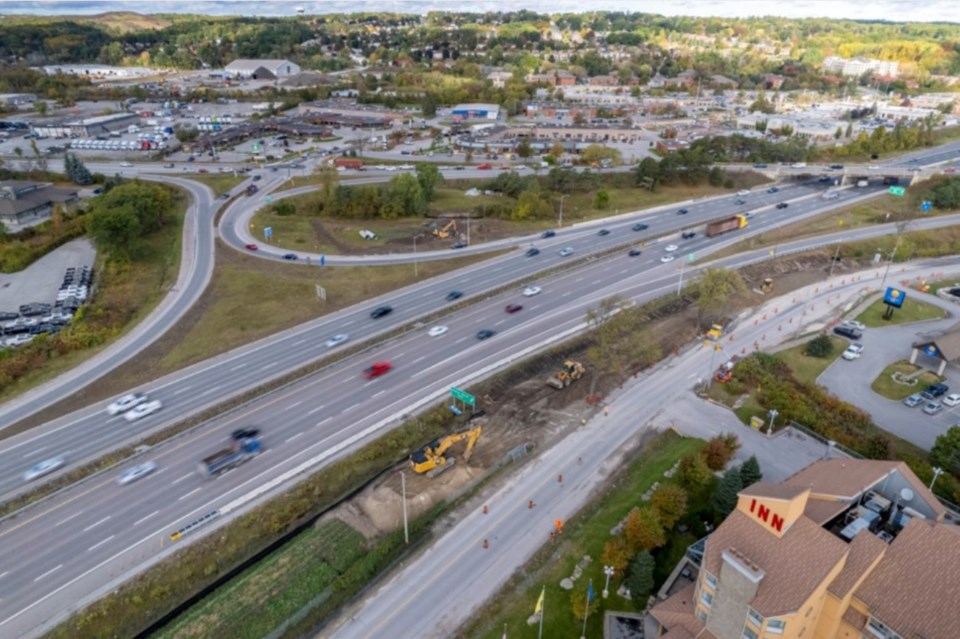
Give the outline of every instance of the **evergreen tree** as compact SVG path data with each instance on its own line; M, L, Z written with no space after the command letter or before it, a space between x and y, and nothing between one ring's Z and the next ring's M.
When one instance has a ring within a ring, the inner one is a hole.
M762 474L759 463L755 455L752 455L749 459L740 466L739 470L742 486L747 487L762 479Z
M651 554L646 550L642 550L634 556L630 563L628 573L624 583L630 591L631 599L636 602L640 602L651 594L655 585L654 576L655 561Z
M728 470L723 476L717 486L712 499L712 505L719 519L722 519L729 515L735 507L737 502L737 494L743 487L739 469L735 467Z

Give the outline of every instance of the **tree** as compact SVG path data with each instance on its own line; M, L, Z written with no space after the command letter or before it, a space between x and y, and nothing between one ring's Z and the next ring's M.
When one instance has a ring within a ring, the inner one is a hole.
M589 615L594 613L599 609L600 603L596 597L588 603L588 594L585 588L575 588L571 595L571 600L572 612L576 618L582 621Z
M719 519L722 519L729 515L736 506L738 498L737 494L743 487L741 478L739 468L730 468L723 476L717 486L712 499L712 505Z
M708 177L708 183L714 187L722 187L726 175L722 168L715 166L710 169Z
M335 167L330 163L319 163L312 173L318 177L320 185L319 194L324 202L330 202L333 198L339 182L339 174Z
M515 149L518 156L522 158L527 158L531 157L535 153L530 143L529 138L525 136L521 138Z
M423 215L425 208L425 202L420 184L417 178L407 173L392 177L384 193L383 203L380 208L380 217L391 219L414 215Z
M89 216L88 229L91 236L98 249L108 255L110 259L118 261L126 261L136 257L138 245L142 230L136 211L130 206L119 208L106 208L95 211Z
M193 141L197 139L199 135L199 130L192 127L178 127L175 132L175 136L179 142L184 143Z
M564 149L563 144L559 141L557 141L552 144L550 151L550 154L556 159L560 159L564 153Z
M425 162L416 163L416 176L421 188L422 196L427 203L434 198L436 186L444 182L444 178L436 164Z
M48 103L44 100L41 99L36 102L34 106L36 111L38 115L42 116L46 116L48 112Z
M755 455L751 455L740 467L739 470L742 486L745 488L761 480L762 478L762 474L759 463Z
M598 210L604 210L608 208L610 199L609 195L607 191L602 189L595 192L594 203L594 208Z
M729 449L722 436L715 436L708 441L702 452L702 455L707 467L714 471L722 470L733 455L733 451Z
M616 312L622 307L623 299L615 295L601 300L597 307L588 309L586 316L586 320L593 333L593 344L589 350L590 358L595 364L590 385L589 396L594 395L601 370L610 370L618 358L617 348L618 342L615 330L611 330L610 321Z
M821 333L807 344L804 350L805 355L820 358L826 358L830 356L834 349L833 343L829 335Z
M540 193L536 190L526 190L519 194L518 202L511 215L512 219L517 220L525 220L534 217L538 214L541 203Z
M619 150L599 144L591 144L581 151L581 158L584 163L592 165L599 164L604 161L608 161L614 164L620 164L623 159Z
M586 117L582 111L577 111L574 115L573 120L573 124L577 126L581 126L585 125L587 121Z
M692 492L704 487L710 481L711 472L700 454L692 454L681 457L678 469L678 479L683 487Z
M625 526L625 534L628 545L631 549L643 549L651 551L665 544L666 540L664 527L656 510L647 506L647 508L635 508L628 515Z
M605 544L601 554L601 560L604 565L608 565L613 567L617 574L622 574L628 565L630 559L631 553L629 546L622 535L609 539Z
M938 435L930 452L930 458L931 462L953 474L960 474L960 425L953 425L945 433Z
M429 92L424 95L421 101L421 112L424 117L433 117L436 115L438 104L436 98Z
M651 157L645 157L638 165L635 171L637 185L645 187L653 191L660 180L660 163L655 159Z
M88 185L94 183L94 177L79 157L72 153L66 153L64 161L64 172L71 181L79 185Z
M655 585L654 576L655 561L649 551L642 550L632 559L629 565L629 569L624 583L630 592L631 598L634 602L639 602L647 598L653 591Z
M723 312L727 306L731 297L735 295L744 293L747 289L745 282L739 272L721 268L706 268L694 286L697 293L698 324L702 324L703 315Z
M656 510L665 529L672 529L676 522L687 513L687 492L681 487L675 484L662 484L653 494L651 498L651 504Z

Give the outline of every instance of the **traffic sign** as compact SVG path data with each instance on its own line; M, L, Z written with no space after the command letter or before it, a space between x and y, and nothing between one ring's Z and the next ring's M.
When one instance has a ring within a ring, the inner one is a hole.
M272 227L265 227L264 230L264 235L266 239L270 239L272 236Z
M272 197L268 195L264 197L264 202L268 204L272 203Z
M921 205L921 210L923 211L927 211L931 210L932 205L931 201L927 200L924 200Z
M260 145L258 143L254 143L252 149L255 153L259 153L261 149Z
M897 186L889 186L888 193L895 196L903 197L905 194L905 188Z
M476 400L474 396L460 389L455 387L451 387L450 392L452 397L457 400L461 401L468 405L472 406L476 406Z

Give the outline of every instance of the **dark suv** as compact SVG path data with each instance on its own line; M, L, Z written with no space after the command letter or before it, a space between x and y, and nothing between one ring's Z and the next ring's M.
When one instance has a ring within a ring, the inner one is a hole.
M834 328L833 331L836 334L856 341L862 339L862 332L854 328L847 326L841 325Z
M941 383L937 383L929 386L928 388L921 393L921 397L927 400L931 400L943 396L949 391L949 387L945 384Z
M650 227L646 224L644 223L637 223L632 226L632 230L635 231L641 231L646 230Z
M696 232L692 231L686 231L688 232L683 232L681 236L683 240L684 239L691 239L696 237Z
M373 310L370 314L371 318L376 319L383 317L389 314L393 311L392 307L388 306L382 306Z

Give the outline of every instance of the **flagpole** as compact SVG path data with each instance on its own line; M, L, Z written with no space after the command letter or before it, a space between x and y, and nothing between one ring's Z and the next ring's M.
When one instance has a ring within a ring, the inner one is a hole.
M586 631L587 620L589 615L590 610L592 587L592 578L589 582L586 600L585 612L582 632L581 639L586 639L585 635Z
M543 604L541 605L538 636L538 639L542 639L543 621L544 614L545 594L545 587L544 585L541 596L541 600L543 600Z

